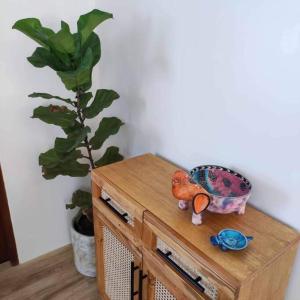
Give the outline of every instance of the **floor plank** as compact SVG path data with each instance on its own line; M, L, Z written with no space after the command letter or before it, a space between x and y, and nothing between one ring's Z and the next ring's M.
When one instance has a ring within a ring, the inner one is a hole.
M5 271L11 267L11 264L8 260L7 262L1 263L0 266L0 272Z
M96 279L83 276L77 272L74 266L71 246L66 246L57 250L26 263L5 270L0 273L0 299L15 300L34 300L47 299L63 300L67 299L74 300L99 300L97 293Z

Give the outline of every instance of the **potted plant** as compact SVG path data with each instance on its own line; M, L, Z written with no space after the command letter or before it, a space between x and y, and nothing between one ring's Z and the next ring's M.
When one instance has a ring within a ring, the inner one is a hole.
M42 169L44 179L52 179L59 175L78 177L83 177L88 175L91 169L122 160L123 156L119 152L119 148L114 146L108 147L101 158L94 159L94 151L99 150L107 139L118 132L123 123L118 117L104 117L100 120L98 128L91 137L91 127L86 125L86 120L94 118L104 109L110 106L119 96L115 91L106 89L98 89L94 97L90 89L92 85L92 74L93 68L99 61L101 54L100 40L94 29L102 22L113 17L112 14L95 9L85 15L81 15L77 23L77 33L71 33L68 24L62 21L60 30L55 32L49 28L43 27L40 21L35 18L21 19L14 24L13 29L19 30L39 44L31 56L26 59L36 68L49 67L54 70L65 86L67 90L74 92L74 99L57 96L42 92L35 92L28 96L32 98L54 99L63 102L62 105L52 104L38 107L34 109L32 118L37 118L44 122L61 127L66 137L56 137L53 148L39 155L39 164ZM73 194L71 202L65 206L71 210L79 206L79 211L74 219L71 234L76 267L83 275L95 276L95 263L92 208L92 197L89 191L76 190ZM82 161L87 159L87 163Z

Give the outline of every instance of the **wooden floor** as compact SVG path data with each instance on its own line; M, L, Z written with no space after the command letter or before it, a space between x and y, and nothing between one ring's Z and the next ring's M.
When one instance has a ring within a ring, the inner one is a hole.
M71 246L67 246L28 262L14 267L6 268L0 272L0 299L11 300L29 300L52 299L63 300L67 299L78 300L99 300L97 294L96 279L83 276L76 271L74 266Z
M6 261L8 262L1 263L0 266L0 272L1 272L10 268L11 266L10 262Z

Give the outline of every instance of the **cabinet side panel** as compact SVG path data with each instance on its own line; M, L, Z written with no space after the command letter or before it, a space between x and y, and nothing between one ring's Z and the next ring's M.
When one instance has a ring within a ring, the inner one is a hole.
M96 198L99 198L101 194L101 189L93 180L92 183L92 196Z
M297 243L289 248L286 252L265 268L259 272L259 274L249 282L244 284L241 288L239 293L238 300L264 300L268 299L275 300L282 300L285 298L285 294L293 264L297 249Z

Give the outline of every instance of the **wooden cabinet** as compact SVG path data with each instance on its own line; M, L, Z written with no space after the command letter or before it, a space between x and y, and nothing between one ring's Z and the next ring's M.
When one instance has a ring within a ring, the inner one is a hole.
M171 175L178 168L170 163L152 155L148 154L94 170L92 174L93 199L97 263L97 273L99 292L102 299L118 300L135 299L133 300L203 299L224 300L228 299L259 300L278 300L283 299L299 241L299 234L291 228L279 222L248 205L245 215L220 215L206 212L203 218L203 224L197 227L191 223L191 211L182 211L177 208L177 202L171 194ZM239 252L223 252L210 244L209 237L219 232L223 228L235 228L255 237L248 248Z
M142 270L142 253L128 240L122 235L119 231L107 218L100 214L95 209L95 232L96 240L98 285L100 293L103 299L131 299L130 297L137 291L138 293L139 281L139 271Z

